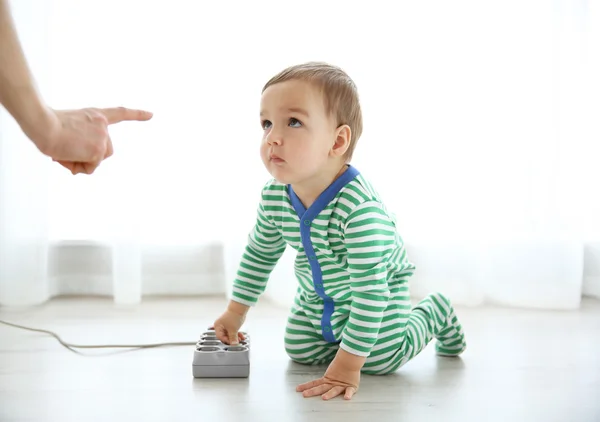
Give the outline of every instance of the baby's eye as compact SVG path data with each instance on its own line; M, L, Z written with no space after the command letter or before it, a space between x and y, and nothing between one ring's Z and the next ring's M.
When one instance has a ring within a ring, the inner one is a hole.
M261 126L263 129L264 130L268 129L271 125L271 122L267 120L265 120L261 122Z
M300 121L294 118L290 118L290 122L289 122L292 127L299 127L303 124Z

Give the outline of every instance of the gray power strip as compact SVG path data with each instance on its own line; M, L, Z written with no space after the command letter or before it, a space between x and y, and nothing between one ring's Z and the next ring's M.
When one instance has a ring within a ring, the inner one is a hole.
M250 362L249 356L250 350L250 340L247 334L243 332L245 339L235 346L230 346L221 342L216 336L214 330L208 330L202 334L200 339L197 343L195 348L192 369L194 378L245 378L249 376Z

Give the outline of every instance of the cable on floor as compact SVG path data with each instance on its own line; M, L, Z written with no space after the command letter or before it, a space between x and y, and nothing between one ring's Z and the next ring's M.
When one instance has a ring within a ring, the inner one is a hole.
M74 349L103 349L107 348L112 349L118 348L139 349L173 346L191 346L196 345L196 342L174 342L162 343L144 344L122 345L80 345L68 343L64 341L55 333L51 331L28 327L0 320L1 324L7 325L12 327L30 331L39 332L51 335L64 347L76 353L81 354L80 352Z

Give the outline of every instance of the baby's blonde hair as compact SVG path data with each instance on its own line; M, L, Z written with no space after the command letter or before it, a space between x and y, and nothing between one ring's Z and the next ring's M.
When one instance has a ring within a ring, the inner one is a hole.
M262 92L272 85L291 80L303 80L313 84L322 91L324 99L326 112L335 118L337 127L345 124L349 126L351 131L351 139L345 155L347 163L351 160L356 144L362 133L362 115L357 88L353 81L341 68L322 62L308 62L289 67L272 77L264 86Z

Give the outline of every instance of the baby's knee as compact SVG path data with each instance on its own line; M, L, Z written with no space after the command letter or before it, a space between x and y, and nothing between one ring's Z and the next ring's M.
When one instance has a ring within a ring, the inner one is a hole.
M378 370L364 367L361 369L361 373L367 375L375 375L382 376L391 374L397 371L398 367L399 366L390 366L390 367L379 369Z
M308 341L304 343L294 342L290 342L289 340L285 342L285 351L289 358L294 362L305 365L315 365L329 363L335 357L336 351L320 344L319 342Z
M388 375L394 373L409 360L408 356L402 350L398 350L393 356L368 356L361 370L362 373L368 375Z
M286 335L284 338L284 348L286 353L290 359L294 362L301 364L311 364L314 359L315 358L307 354L307 349L306 344L299 343L297 340L290 338Z
M323 363L323 359L317 356L309 354L304 353L300 353L296 350L290 349L286 347L286 353L291 360L296 363L304 365L317 365Z
M288 356L292 362L303 365L314 365L318 364L317 359L312 357L298 357L292 354L288 353Z

